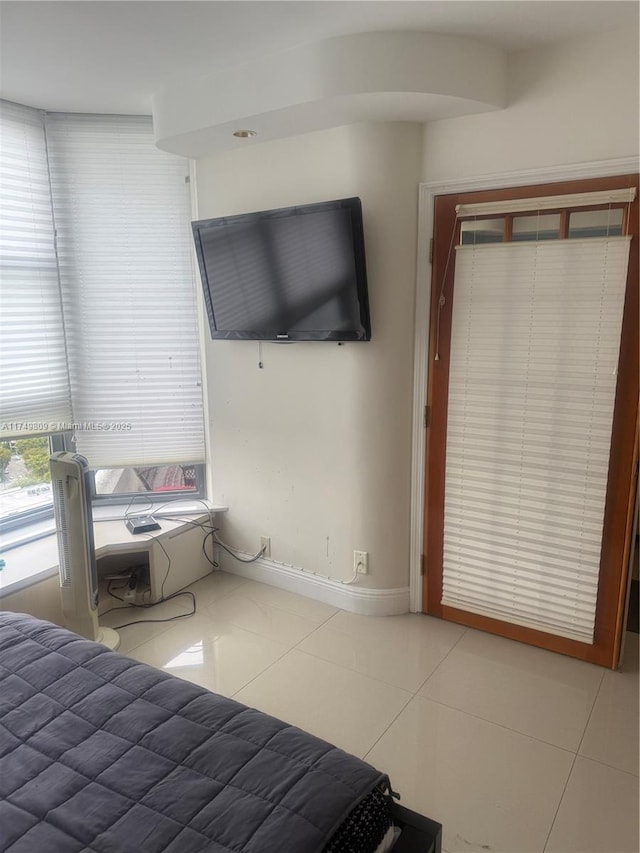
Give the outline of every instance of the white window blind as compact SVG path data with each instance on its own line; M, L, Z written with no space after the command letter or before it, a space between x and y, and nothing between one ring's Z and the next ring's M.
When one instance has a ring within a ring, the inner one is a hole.
M56 115L47 116L46 123L61 280L65 311L77 447L95 468L204 462L203 411L194 279L191 250L189 190L185 180L188 169L187 161L156 149L150 119L143 117Z
M56 431L59 423L71 421L70 395L61 300L55 249L54 230L43 119L39 111L6 102L0 102L0 417L0 439Z
M443 587L442 604L589 643L593 637L616 378L630 238L610 238L461 247L457 248L453 310L446 460Z
M507 199L499 201L463 204L455 206L458 218L473 216L486 216L517 212L531 212L613 204L630 203L635 199L636 191L635 187L621 189L527 198L521 199Z

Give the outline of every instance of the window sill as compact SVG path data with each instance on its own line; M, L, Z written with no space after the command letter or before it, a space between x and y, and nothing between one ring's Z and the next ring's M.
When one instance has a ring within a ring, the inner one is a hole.
M1 553L7 564L0 571L0 598L25 589L58 573L58 556L55 521L51 519L28 525L11 533L20 534L20 540L8 543L9 536L3 537ZM131 511L127 512L129 504L96 507L93 511L97 556L101 557L111 553L148 547L149 538L132 536L122 525L107 525L108 522L124 521L126 515L132 515ZM145 504L145 514L152 514L159 519L172 519L184 516L206 518L207 513L214 514L228 511L228 507L215 505L208 501L198 500L182 502L180 507L167 507L166 502L157 504L155 509ZM159 539L166 533L188 527L187 522L169 521L170 527L155 534Z

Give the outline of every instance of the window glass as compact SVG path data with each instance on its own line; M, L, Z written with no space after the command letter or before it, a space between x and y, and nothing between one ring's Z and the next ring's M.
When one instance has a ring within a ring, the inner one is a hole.
M199 470L202 466L177 464L168 466L146 467L136 467L105 469L99 469L94 472L96 497L111 495L127 495L143 493L160 493L195 494L199 493L200 484Z
M560 214L536 214L516 216L513 219L513 224L512 241L533 241L555 239L559 239L560 235Z
M469 220L461 222L461 245L467 245L503 242L504 218L489 219Z
M49 467L50 445L48 436L33 437L0 442L0 520L16 519L20 517L37 513L52 507L52 496Z
M570 214L569 225L569 238L612 236L618 236L622 234L623 212L621 208L607 210L575 211Z

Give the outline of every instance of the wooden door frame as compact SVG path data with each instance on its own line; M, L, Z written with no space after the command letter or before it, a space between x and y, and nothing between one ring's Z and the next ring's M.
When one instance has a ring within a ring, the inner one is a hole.
M414 402L412 456L410 555L410 609L414 612L422 612L424 514L425 504L425 467L426 457L425 434L425 410L428 393L428 355L430 318L432 265L429 256L429 247L434 225L434 201L436 196L537 185L637 173L639 166L638 157L617 159L545 169L485 176L481 178L421 184L419 204L414 366ZM607 658L603 665L612 666L616 664Z

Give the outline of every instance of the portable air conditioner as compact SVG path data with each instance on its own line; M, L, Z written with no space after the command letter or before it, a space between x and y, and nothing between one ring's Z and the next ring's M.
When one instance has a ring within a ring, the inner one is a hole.
M68 452L60 452L50 455L50 468L58 542L60 582L62 607L66 627L70 630L113 649L119 646L120 639L117 632L109 628L100 627L98 620L98 581L95 551L89 480L90 473L87 461L83 456Z

